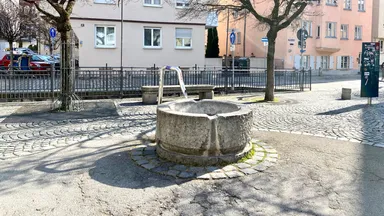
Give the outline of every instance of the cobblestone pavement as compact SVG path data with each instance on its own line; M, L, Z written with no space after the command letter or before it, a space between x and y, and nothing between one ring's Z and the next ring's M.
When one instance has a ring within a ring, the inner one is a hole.
M368 106L366 98L360 98L359 85L360 81L346 81L320 84L315 85L313 91L309 92L289 94L278 94L279 102L275 103L256 103L249 105L254 111L254 124L257 129L262 130L276 131L308 135L312 135L329 138L361 143L380 147L384 147L384 98L380 98L374 99L372 106ZM347 87L352 88L352 100L340 100L342 87ZM384 93L383 89L380 89L380 96Z
M214 166L202 167L183 165L163 160L156 155L156 143L150 143L149 145L137 146L130 153L131 157L136 164L146 169L159 174L176 177L184 179L195 179L209 180L222 179L235 178L253 174L260 172L263 172L268 168L275 165L279 157L277 151L267 144L255 139L252 142L255 153L252 157L244 161L239 162L224 166Z
M246 104L254 110L254 125L256 129L319 136L384 147L384 102L383 98L375 99L373 106L366 106L367 101L359 97L359 80L332 82L334 80L326 80L326 84L321 82L314 84L311 92L291 93L275 93L280 102L272 103L249 103L246 98L238 100L236 95L224 96L218 96L217 99L230 100ZM136 136L155 128L156 106L147 106L129 99L130 100L116 101L119 115L115 116L104 117L57 120L51 119L46 121L32 122L10 122L4 121L10 114L26 104L17 104L18 106L6 104L1 105L0 130L0 160L29 154L49 149L85 141L91 139L122 135L127 136ZM353 94L352 100L346 101L339 100L341 93L341 87L351 87ZM263 98L261 94L252 94L253 97ZM379 93L384 93L382 88Z
M155 115L154 111L155 107L146 111L141 111L140 106L130 107L129 112L121 112L121 109L118 109L119 116L74 119L60 120L52 120L33 122L17 122L5 123L2 117L3 123L0 123L0 159L6 159L38 152L44 150L55 148L86 141L92 139L99 139L111 136L136 136L153 128L155 124ZM5 111L0 111L4 115L8 115L17 110L21 106L6 107Z

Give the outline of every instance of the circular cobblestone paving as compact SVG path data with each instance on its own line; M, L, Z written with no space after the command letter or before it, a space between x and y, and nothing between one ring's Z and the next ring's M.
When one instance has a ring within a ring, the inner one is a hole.
M184 179L202 179L206 180L213 179L223 179L240 177L246 175L250 175L259 172L263 172L268 168L276 164L279 156L276 150L267 144L257 140L252 140L254 147L254 155L249 159L244 160L244 161L224 166L214 166L202 167L183 165L161 159L157 156L156 151L155 143L151 143L147 146L139 146L131 151L130 154L132 159L135 163L143 168L156 173Z

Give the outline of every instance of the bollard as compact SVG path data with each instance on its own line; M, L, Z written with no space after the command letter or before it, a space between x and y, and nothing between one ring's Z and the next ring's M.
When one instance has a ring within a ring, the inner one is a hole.
M349 88L342 88L342 92L341 99L344 100L350 100L351 98L351 89Z

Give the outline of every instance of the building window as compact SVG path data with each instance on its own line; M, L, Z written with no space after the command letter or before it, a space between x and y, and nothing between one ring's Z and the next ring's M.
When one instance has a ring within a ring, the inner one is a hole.
M341 66L340 64L341 69L349 69L349 58L350 60L349 56L341 56Z
M362 26L355 26L355 40L361 40L362 38Z
M176 48L192 48L192 29L184 28L176 28Z
M337 0L326 0L326 4L329 5L337 6Z
M317 26L317 38L320 38L321 27L319 26Z
M327 22L327 28L326 37L336 38L334 37L336 37L336 23L334 22Z
M302 23L302 27L306 30L307 30L309 38L310 37L312 37L312 22L310 21L304 21Z
M237 44L241 44L241 32L237 32L236 35L236 42Z
M95 46L99 48L112 48L116 47L116 28L113 26L95 26Z
M161 0L144 0L144 5L147 6L161 6Z
M383 52L383 45L384 41L380 40L380 52Z
M144 47L151 48L160 48L161 46L161 28L144 28Z
M341 39L348 39L348 25L344 24L342 24L341 27Z
M176 7L179 8L188 8L190 5L189 0L176 0Z
M365 0L358 0L358 11L365 11Z
M349 10L351 10L351 0L344 0L344 9Z
M321 56L321 68L324 69L329 69L329 56Z
M96 3L103 4L113 4L117 3L113 0L95 0L92 2Z

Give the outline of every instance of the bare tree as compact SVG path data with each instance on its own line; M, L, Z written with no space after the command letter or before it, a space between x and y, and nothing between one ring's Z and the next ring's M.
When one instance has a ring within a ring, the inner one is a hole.
M13 63L14 57L13 52L14 46L13 48L13 43L19 40L24 34L29 21L28 22L29 16L31 11L22 9L12 1L0 1L0 38L4 39L9 43L10 51L10 69L13 70Z
M203 1L197 0L190 0L190 7L183 10L179 13L179 18L186 18L197 17L208 14L206 12L214 12L218 13L229 10L240 11L248 11L242 14L250 14L258 21L260 26L265 26L267 31L268 42L267 65L267 84L265 92L265 101L274 101L274 61L276 41L278 32L288 27L305 12L306 7L314 1L318 3L318 0L263 0L258 3L250 0L228 0L225 5L222 0L207 0ZM257 4L262 4L273 5L263 14L257 10ZM317 15L314 13L308 12L308 15Z
M72 106L72 100L76 99L72 90L73 88L73 79L72 72L70 69L70 53L71 53L69 41L72 28L70 21L70 17L73 11L73 9L77 0L45 0L44 2L36 0L23 0L23 1L34 5L37 10L48 20L55 26L57 30L60 34L61 44L61 63L62 67L61 75L62 79L61 84L61 94L60 98L61 104L61 110L66 111L71 111L73 107Z
M48 46L49 48L49 54L52 55L54 50L55 50L59 49L61 44L60 41L60 33L54 38L52 39L49 32L51 27L54 26L52 23L43 19L42 19L37 23L37 27L36 27L38 32L40 41L44 46Z

